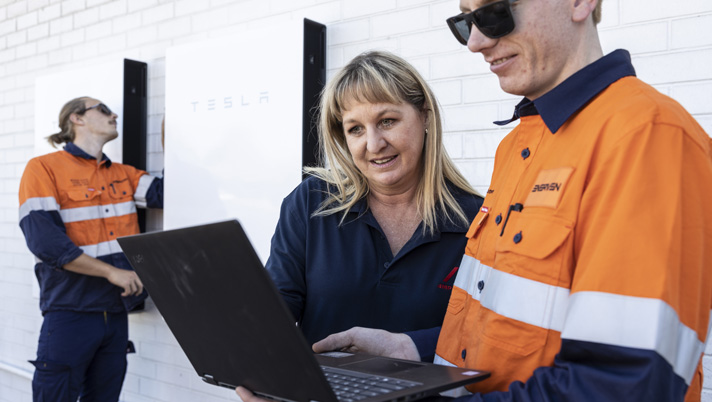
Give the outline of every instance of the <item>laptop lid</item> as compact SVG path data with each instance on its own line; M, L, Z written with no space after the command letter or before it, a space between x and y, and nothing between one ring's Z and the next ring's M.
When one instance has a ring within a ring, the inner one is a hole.
M169 327L199 376L207 383L232 388L240 384L258 394L282 400L299 401L336 401L335 396L319 365L328 365L394 377L399 377L424 384L409 392L422 396L462 385L488 377L488 373L429 364L345 353L319 355L317 359L296 325L290 312L257 255L239 222L233 220L191 227L119 238L119 243Z

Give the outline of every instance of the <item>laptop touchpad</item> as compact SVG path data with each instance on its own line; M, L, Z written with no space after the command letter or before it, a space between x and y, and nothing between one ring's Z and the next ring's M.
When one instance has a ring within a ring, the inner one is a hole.
M385 375L399 372L423 366L424 365L416 362L407 362L378 358L371 359L345 364L339 367L342 367L357 371L367 372L373 374Z

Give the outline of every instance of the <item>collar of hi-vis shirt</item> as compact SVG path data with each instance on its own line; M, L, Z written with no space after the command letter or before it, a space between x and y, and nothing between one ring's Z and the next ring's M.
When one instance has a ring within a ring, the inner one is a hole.
M64 150L74 156L83 158L91 160L97 160L94 156L90 155L80 148L73 143L69 142L65 145ZM101 162L103 162L107 168L111 166L112 162L106 155L102 153L102 158Z
M618 49L592 63L575 73L553 89L537 99L532 101L525 97L515 108L513 117L508 120L493 122L498 125L505 125L524 116L539 114L550 131L555 134L566 121L593 98L617 80L627 76L635 76L635 71L628 50Z

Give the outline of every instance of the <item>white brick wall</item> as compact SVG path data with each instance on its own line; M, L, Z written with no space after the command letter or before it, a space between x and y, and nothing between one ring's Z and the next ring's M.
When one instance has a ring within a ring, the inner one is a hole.
M17 224L17 189L22 172L33 151L34 80L38 76L126 57L149 63L148 170L159 175L163 164L160 142L160 125L165 102L165 51L173 45L234 33L267 24L278 27L280 22L305 17L327 24L329 75L358 53L373 48L392 50L409 59L432 84L444 108L447 148L469 180L483 193L489 182L496 146L508 130L492 126L491 121L510 117L517 98L503 93L480 56L469 53L451 38L443 19L458 13L458 0L22 0L0 0L0 295L0 402L31 401L30 382L22 373L29 374L31 367L26 361L35 357L36 341L41 323L37 300L31 296L34 283L33 262ZM604 0L604 14L600 29L605 52L622 47L630 50L639 76L682 103L708 132L712 133L712 29L712 3L708 0L688 0L672 3L668 0ZM122 397L123 401L226 401L238 399L229 391L201 383L157 312L149 304L147 311L131 315L131 334L139 353L129 356L129 369ZM704 357L707 385L702 401L712 402L712 348L708 347ZM161 229L162 213L150 212L149 228Z

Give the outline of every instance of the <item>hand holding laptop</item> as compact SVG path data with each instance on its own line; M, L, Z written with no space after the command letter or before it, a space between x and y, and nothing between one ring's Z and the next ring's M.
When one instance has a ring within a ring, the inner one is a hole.
M255 395L249 390L241 386L235 387L235 391L239 398L244 402L272 402L267 399L259 397Z
M239 398L244 402L275 402L264 398L259 397L244 387L238 386L235 390ZM452 397L436 394L427 397L418 401L420 402L449 402L454 398Z
M322 353L335 350L343 351L353 353L364 353L372 355L403 359L420 361L420 356L414 343L410 337L404 334L394 333L379 329L366 328L360 327L354 327L348 330L330 335L324 339L315 343L312 348L315 353Z
M404 334L392 333L384 330L359 327L354 327L348 330L330 335L324 339L311 346L315 353L322 353L337 350L352 353L364 353L372 355L419 361L420 357L416 347L410 337ZM237 387L235 391L243 402L268 402L268 400L255 395L249 390L243 387Z

